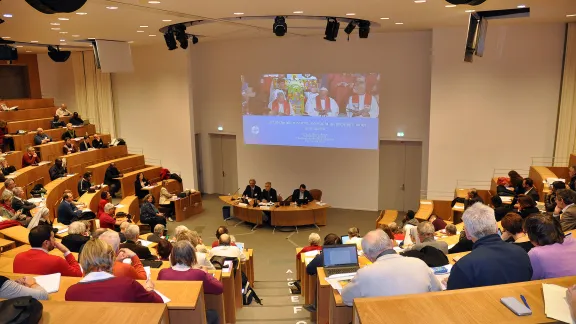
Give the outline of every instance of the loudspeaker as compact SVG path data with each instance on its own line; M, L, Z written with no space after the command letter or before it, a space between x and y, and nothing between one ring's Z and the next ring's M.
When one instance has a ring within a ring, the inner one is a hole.
M8 46L0 46L0 60L16 60L18 59L18 55L17 48L15 48Z
M65 13L70 13L79 10L88 0L26 0L27 3L35 9L41 12L46 14Z
M481 4L485 2L487 0L445 0L449 3L455 5L467 5L476 6Z
M50 51L49 50L48 55L54 62L63 62L67 61L71 54L71 52L69 51Z

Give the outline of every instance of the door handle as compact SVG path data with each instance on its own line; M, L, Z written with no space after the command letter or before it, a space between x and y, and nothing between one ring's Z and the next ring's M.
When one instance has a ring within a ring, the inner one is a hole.
M222 171L222 176L225 177L225 173L226 172Z
M400 188L403 192L405 189L405 184L402 184L401 188Z

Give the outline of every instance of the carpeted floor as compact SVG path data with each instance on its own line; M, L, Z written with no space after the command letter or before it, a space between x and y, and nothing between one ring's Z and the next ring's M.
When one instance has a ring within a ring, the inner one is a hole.
M329 233L334 233L338 235L346 235L348 227L357 226L363 234L370 230L374 229L378 212L373 212L338 209L329 209L327 216L327 226L321 227L319 232L315 226L299 227L297 232L288 233L276 231L269 227L261 227L251 232L252 225L244 223L237 226L238 220L224 221L222 215L222 203L216 195L203 195L204 212L185 221L168 223L168 230L171 235L176 226L183 225L200 233L206 246L215 240L215 232L218 226L227 225L231 234L235 236L237 241L245 243L245 247L254 249L255 273L255 291L263 300L263 307L254 303L249 307L242 308L237 314L238 322L249 323L293 323L302 324L311 323L309 313L300 307L303 303L301 298L294 298L290 295L288 283L295 272L295 248L307 245L308 234L317 231L322 238Z

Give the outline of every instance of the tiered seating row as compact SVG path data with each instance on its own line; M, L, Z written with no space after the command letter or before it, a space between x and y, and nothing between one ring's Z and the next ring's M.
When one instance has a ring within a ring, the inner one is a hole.
M23 151L29 146L35 146L34 139L37 130L33 130L27 134L19 135L13 135L12 137L14 141L15 150ZM88 133L88 135L92 135L96 133L94 124L87 125L74 128L78 136L82 136ZM56 129L44 129L45 133L56 141L60 140L62 135L66 130L65 128L60 128Z

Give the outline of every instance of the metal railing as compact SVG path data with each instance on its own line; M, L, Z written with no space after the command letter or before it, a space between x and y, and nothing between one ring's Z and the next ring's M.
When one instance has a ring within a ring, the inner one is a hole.
M489 180L467 180L461 179L456 181L456 189L469 189L474 188L480 190L489 190L491 185L491 181Z
M127 150L129 154L139 154L143 155L144 154L143 152L143 148L140 148L128 147Z
M554 156L550 157L531 157L532 162L531 165L534 166L556 166L560 167L565 166L567 167L569 162L569 157L557 157Z
M528 169L514 168L495 168L493 171L493 176L491 177L499 177L503 176L507 177L509 171L514 170L519 173L522 177L528 177L529 171Z
M443 191L425 190L421 190L420 193L420 199L431 200L450 200L454 199L454 191Z
M161 159L149 158L145 157L145 164L148 165L156 165L161 166L162 164L162 163Z

